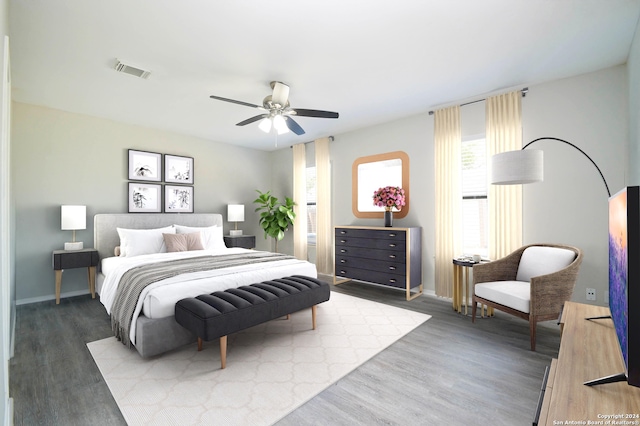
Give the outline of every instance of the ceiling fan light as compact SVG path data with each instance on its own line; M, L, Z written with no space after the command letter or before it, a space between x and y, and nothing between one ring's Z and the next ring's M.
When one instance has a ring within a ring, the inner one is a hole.
M286 123L284 118L280 115L277 115L273 117L273 125L276 130L278 134L283 134L288 132L289 130Z
M259 124L259 127L263 132L268 133L270 132L272 125L271 119L267 117L267 118L262 119Z

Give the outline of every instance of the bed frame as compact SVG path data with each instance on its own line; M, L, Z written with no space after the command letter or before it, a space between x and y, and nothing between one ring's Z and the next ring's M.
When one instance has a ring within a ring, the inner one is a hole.
M138 214L98 214L94 216L94 246L98 251L100 259L114 256L115 247L119 245L119 237L116 228L139 229L149 229L158 228L175 224L200 227L217 225L222 227L223 223L221 214L164 214L140 213ZM177 323L174 316L158 319L150 319L141 314L136 323L136 349L142 357L149 357L166 352L197 340L196 336Z

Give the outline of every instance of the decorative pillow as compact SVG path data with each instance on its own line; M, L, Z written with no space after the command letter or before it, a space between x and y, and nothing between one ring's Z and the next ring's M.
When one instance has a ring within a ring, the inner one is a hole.
M177 234L186 234L196 232L201 232L201 241L204 249L209 250L227 249L223 238L223 230L221 226L199 227L194 227L179 225L174 225Z
M171 234L176 232L172 225L167 227L152 229L134 229L116 228L120 238L120 245L121 257L132 257L146 254L163 253L167 251L163 237L163 233Z
M576 256L574 252L564 248L541 246L533 246L525 249L521 257L516 278L517 281L530 281L532 277L549 274L560 270L568 266L574 261Z
M168 252L176 252L198 250L204 250L201 241L201 232L193 232L195 233L181 234L163 234L164 241Z

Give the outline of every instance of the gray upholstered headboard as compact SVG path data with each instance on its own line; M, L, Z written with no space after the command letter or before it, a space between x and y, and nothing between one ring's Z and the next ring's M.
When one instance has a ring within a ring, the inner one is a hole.
M138 213L136 214L98 214L94 216L94 246L99 252L100 259L113 256L115 247L119 245L120 240L116 228L139 229L152 229L177 224L187 226L210 226L217 225L223 227L222 214L178 214L146 213Z

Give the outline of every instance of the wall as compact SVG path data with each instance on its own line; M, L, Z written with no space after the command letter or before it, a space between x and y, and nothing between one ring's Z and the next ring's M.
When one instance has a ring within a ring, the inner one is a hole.
M127 198L127 149L135 149L194 157L194 200L195 212L218 212L224 214L226 234L233 225L226 222L226 205L230 203L245 204L245 222L238 225L245 233L259 235L258 217L251 204L255 197L255 190L271 179L271 169L268 152L248 149L72 113L19 103L13 103L12 151L13 189L15 197L16 231L16 296L19 304L54 298L54 278L51 263L51 252L71 240L71 231L60 231L60 204L83 204L87 206L87 230L76 232L77 240L84 242L85 247L93 246L93 216L98 213L127 213ZM88 293L86 271L79 269L65 270L62 285L62 293L68 295ZM261 238L257 238L257 249L267 249L269 244Z
M597 288L597 304L606 305L608 260L607 241L607 193L596 169L575 149L551 142L541 142L533 147L543 149L545 158L545 182L525 186L523 190L524 214L523 239L525 243L550 242L573 244L584 250L585 257L574 296L574 300L585 302L585 287ZM597 72L548 83L529 86L530 92L523 100L523 141L527 142L540 136L552 136L565 139L579 146L593 158L602 170L613 192L624 185L628 125L626 67L619 66ZM407 152L411 165L411 210L405 219L393 221L396 226L423 226L423 280L426 292L434 292L435 188L433 146L433 117L426 113L335 136L331 146L333 190L333 225L381 225L382 219L356 219L351 212L351 165L357 157L399 150ZM465 136L484 132L484 102L461 108L462 129ZM290 148L271 153L278 183L290 182Z
M334 225L356 225L383 226L383 219L359 219L352 215L351 190L352 184L351 167L354 160L359 157L400 150L406 152L410 158L411 203L408 215L402 219L394 219L394 226L423 226L423 269L425 277L432 277L424 283L433 291L433 277L435 225L434 187L433 156L433 124L426 114L414 116L352 132L334 135L334 141L330 142L332 181L332 216ZM272 159L274 166L274 189L291 191L291 149L286 148L272 153ZM311 152L315 147L311 142L306 149ZM290 243L292 235L287 235L284 241ZM308 153L308 164L313 158L312 154Z
M595 167L580 152L569 146L555 141L540 141L530 146L544 151L545 173L544 182L523 186L523 243L554 242L575 245L583 250L584 258L573 299L586 303L586 287L596 288L596 304L608 305L608 196L603 182ZM601 71L530 87L530 92L523 101L523 143L540 137L551 136L566 140L578 146L590 156L600 168L613 194L625 185L628 132L627 111L628 107L626 66L619 66Z
M629 148L627 185L631 186L636 185L640 185L640 89L640 32L637 27L635 35L630 51L627 64L629 96Z

